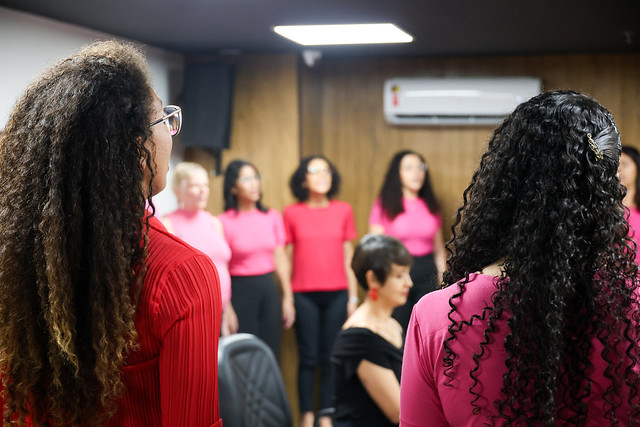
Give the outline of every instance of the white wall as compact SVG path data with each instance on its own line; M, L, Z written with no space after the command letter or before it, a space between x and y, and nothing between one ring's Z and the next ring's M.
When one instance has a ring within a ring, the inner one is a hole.
M81 47L94 41L118 38L108 34L34 15L16 11L0 6L0 56L2 63L0 67L0 130L4 128L15 103L29 84L36 79L44 69L61 59L76 51ZM142 46L147 58L155 91L166 104L175 102L176 95L180 92L184 70L184 57L179 54L149 46ZM176 199L168 188L153 198L159 213L167 213L176 208ZM182 160L182 148L174 142L174 153L171 160L172 165Z

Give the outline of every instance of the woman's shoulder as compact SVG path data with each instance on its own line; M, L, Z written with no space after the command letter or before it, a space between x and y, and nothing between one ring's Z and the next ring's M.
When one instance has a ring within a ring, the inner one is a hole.
M154 267L159 264L163 265L164 267L176 265L195 257L203 257L208 259L209 257L171 233L169 233L162 223L157 218L150 218L149 240L148 253L148 267Z
M491 297L496 289L496 282L498 278L494 276L473 273L469 276L469 280L464 286L464 297L460 296L461 280L443 289L428 293L418 301L414 307L413 314L423 333L429 333L443 329L451 324L448 314L452 311L451 302L457 307L455 317L467 318L481 310L491 303Z
M394 360L402 357L402 348L395 345L382 336L370 329L365 327L351 327L340 331L335 341L333 353L335 357L343 359L355 358L358 359L366 359L380 365L387 365L390 360Z

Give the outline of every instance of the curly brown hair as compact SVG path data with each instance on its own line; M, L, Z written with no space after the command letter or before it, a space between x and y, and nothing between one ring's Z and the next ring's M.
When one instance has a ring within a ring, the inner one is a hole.
M136 47L115 42L100 42L89 46L55 65L30 87L16 105L1 140L0 153L0 343L0 363L5 397L4 423L23 422L28 415L35 424L58 425L96 425L115 412L115 401L125 390L119 373L128 352L136 348L137 336L134 321L137 302L145 272L148 222L145 218L145 200L151 198L145 189L142 159L146 159L146 167L152 170L154 144L149 139L153 97L144 56Z

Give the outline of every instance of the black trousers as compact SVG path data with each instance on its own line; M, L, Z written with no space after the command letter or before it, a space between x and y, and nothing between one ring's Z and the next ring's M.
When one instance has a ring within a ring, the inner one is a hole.
M296 316L295 328L299 353L298 390L301 412L313 411L313 391L316 367L320 365L321 371L320 398L320 409L333 407L334 381L330 358L335 339L346 319L347 291L343 291L317 292L298 292L294 293Z
M277 285L272 272L264 275L250 276L232 276L232 296L231 301L238 318L239 326L239 332L254 334L268 345L273 352L276 360L279 360L282 324L281 303Z
M393 313L393 317L399 322L403 329L403 338L405 335L413 307L424 295L435 290L437 281L437 271L434 260L433 254L429 254L421 257L414 257L414 263L411 269L410 274L413 282L413 286L410 291L406 303L402 306L396 308Z

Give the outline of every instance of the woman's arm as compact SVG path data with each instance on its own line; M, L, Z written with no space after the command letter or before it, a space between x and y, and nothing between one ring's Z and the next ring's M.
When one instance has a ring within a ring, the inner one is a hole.
M291 265L290 258L284 247L277 247L274 251L274 258L276 274L280 284L282 292L282 315L284 327L285 329L289 329L295 321L295 316L296 316L293 297L290 280L291 280Z
M369 230L368 232L372 234L380 234L380 235L384 234L385 230L385 228L381 225L373 224L369 224Z
M160 330L161 342L159 358L160 396L162 419L162 425L171 426L210 426L219 421L217 374L217 355L221 316L221 302L217 272L210 259L204 255L198 255L190 258L167 274L167 282L159 299L157 320Z
M369 395L376 404L390 421L395 424L399 423L400 401L400 385L393 371L392 370L373 363L367 360L363 359L360 363L356 371L358 377Z
M348 285L347 317L351 316L358 306L357 280L351 266L354 250L352 243L349 240L343 243L344 260L344 264Z
M442 276L446 268L446 261L447 257L443 239L442 229L439 229L436 234L434 238L433 247L434 261L436 266L437 272L437 276L438 284L442 283Z
M169 233L174 234L174 231L171 219L169 217L165 216L166 217L163 217L161 221Z
M224 232L223 225L220 219L214 216L211 216L214 226L223 238L225 237Z
M223 311L222 318L222 323L221 330L222 336L228 336L237 333L239 329L239 322L236 314L230 301L229 300L226 307Z

